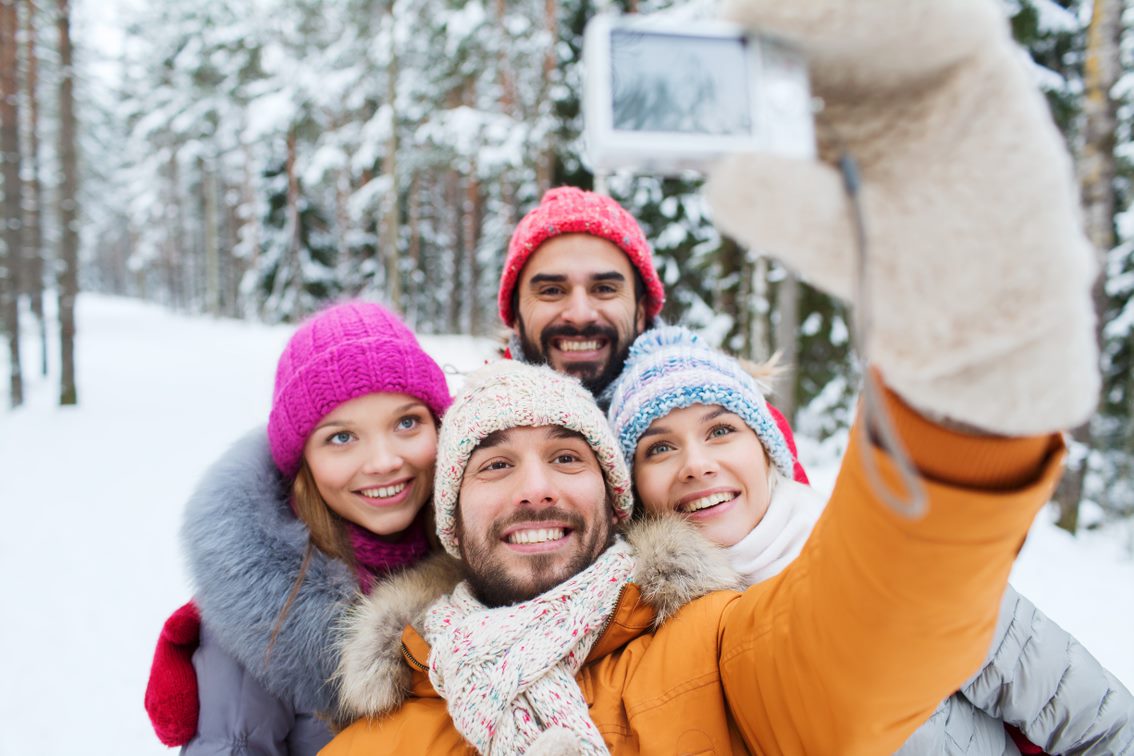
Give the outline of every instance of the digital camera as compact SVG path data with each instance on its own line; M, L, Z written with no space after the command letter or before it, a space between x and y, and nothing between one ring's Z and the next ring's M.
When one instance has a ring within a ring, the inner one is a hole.
M599 173L622 169L661 174L706 170L714 160L731 153L761 151L789 157L810 158L815 154L813 114L805 57L797 49L779 39L751 34L739 27L721 22L680 23L665 16L599 16L589 21L584 38L584 139L591 168Z

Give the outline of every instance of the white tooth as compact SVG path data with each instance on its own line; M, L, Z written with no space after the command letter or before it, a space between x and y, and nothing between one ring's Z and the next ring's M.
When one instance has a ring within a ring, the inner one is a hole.
M508 540L514 544L530 544L541 543L561 539L564 535L564 530L560 528L552 529L534 529L517 531L510 536Z
M590 351L598 349L599 344L598 341L590 340L592 341L574 342L566 341L561 343L561 349L564 351Z
M725 492L719 492L689 502L682 506L681 510L687 513L691 513L714 506L734 498L734 494Z
M403 482L392 486L385 486L372 489L365 489L360 492L368 498L388 498L401 492L406 487L407 483Z

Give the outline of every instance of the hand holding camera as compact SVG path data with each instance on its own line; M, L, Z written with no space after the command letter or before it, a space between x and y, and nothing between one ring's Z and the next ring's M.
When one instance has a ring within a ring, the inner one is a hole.
M718 226L755 248L773 254L817 286L852 301L856 272L854 232L837 161L845 151L858 160L868 253L865 267L873 322L866 351L888 384L916 408L997 434L1022 435L1074 427L1092 412L1099 384L1090 287L1095 271L1091 249L1080 227L1071 161L997 4L991 0L953 0L943 3L905 0L780 2L776 0L739 0L726 6L735 22L793 41L808 57L813 91L825 104L816 118L820 162L754 152L729 156L712 172L707 192Z

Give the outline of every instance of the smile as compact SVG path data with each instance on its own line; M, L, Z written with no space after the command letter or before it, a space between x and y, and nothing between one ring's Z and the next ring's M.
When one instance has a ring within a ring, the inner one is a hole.
M597 351L606 346L606 339L571 340L564 338L554 339L554 344L555 348L563 352L590 352Z
M390 485L358 490L358 493L367 498L372 499L384 499L393 497L402 492L408 486L408 480Z
M733 491L721 491L698 497L678 504L677 511L684 513L692 513L707 509L735 499L738 494Z
M508 543L515 544L537 544L560 540L566 536L567 532L565 528L537 528L539 529L518 530L508 535L505 539Z

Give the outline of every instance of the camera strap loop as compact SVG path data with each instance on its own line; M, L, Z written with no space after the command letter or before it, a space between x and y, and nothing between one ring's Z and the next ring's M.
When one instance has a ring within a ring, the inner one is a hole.
M868 272L868 243L860 195L861 179L856 161L845 149L841 154L838 163L853 225L856 256L855 288L853 320L853 339L864 366L863 421L859 424L860 450L870 486L890 509L902 516L913 519L923 516L927 508L927 495L919 475L895 430L892 419L883 399L881 384L876 371L870 368L868 345L872 325L871 294ZM904 491L892 490L883 480L871 448L877 446L895 461Z

